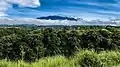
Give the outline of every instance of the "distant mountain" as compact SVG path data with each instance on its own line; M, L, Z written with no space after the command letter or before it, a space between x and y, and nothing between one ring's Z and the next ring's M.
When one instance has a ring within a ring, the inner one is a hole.
M44 17L40 17L36 18L39 19L50 20L48 19L52 20L68 20L73 21L77 21L77 19L71 17L67 17L59 16L53 15L55 16L48 16Z

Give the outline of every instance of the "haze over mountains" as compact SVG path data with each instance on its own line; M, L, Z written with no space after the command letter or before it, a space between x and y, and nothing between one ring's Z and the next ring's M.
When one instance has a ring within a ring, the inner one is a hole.
M96 19L94 20L84 20L83 18L69 17L65 16L61 16L53 15L53 16L39 17L35 18L37 19L31 18L11 18L1 17L0 20L0 24L29 24L44 25L106 25L119 26L120 24L120 19L110 19L105 21L105 20Z

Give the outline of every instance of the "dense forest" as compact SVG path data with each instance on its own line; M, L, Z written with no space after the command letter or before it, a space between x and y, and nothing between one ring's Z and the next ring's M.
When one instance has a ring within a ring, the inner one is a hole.
M35 62L41 59L41 58L59 56L57 55L64 56L66 58L68 58L75 57L77 53L81 54L80 56L82 56L83 52L86 52L85 54L84 62L81 62L89 65L87 67L103 67L104 66L91 66L97 64L100 65L94 58L94 55L92 56L91 55L94 54L96 55L97 53L98 55L102 52L108 51L119 52L114 54L120 56L120 52L119 54L120 48L120 27L104 26L47 26L24 26L20 25L22 26L1 26L0 29L0 59L2 60L6 59L12 61L16 61L23 60L28 63ZM92 57L93 57L94 62L90 60L87 56L87 52L91 52L90 53L90 55L88 53L89 57ZM90 65L85 62L89 62L90 61L92 65ZM107 55L111 56L109 52L105 55L107 56ZM120 59L117 58L119 61L115 61L119 63L120 63L120 60ZM84 66L81 67L86 67L84 64L80 64ZM52 66L50 67L54 67L56 66ZM61 58L64 59L63 57ZM68 67L70 66L65 66ZM62 65L61 67L63 67Z

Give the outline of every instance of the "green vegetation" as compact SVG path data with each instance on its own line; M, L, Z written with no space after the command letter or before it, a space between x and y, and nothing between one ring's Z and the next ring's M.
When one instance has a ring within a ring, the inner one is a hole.
M64 56L58 56L48 57L42 58L37 61L32 63L28 63L23 61L13 62L5 60L1 60L0 63L0 67L119 67L120 61L120 52L110 51L109 52L105 51L101 52L102 53L97 53L94 51L83 50L79 52L73 56L69 58L65 58Z
M76 26L68 27L70 26L60 27L42 27L36 26L32 27L18 26L10 26L12 27L6 26L8 27L0 27L0 67L39 67L37 66L44 67L88 67L108 67L119 66L120 64L120 57L119 59L120 53L120 27L102 26Z

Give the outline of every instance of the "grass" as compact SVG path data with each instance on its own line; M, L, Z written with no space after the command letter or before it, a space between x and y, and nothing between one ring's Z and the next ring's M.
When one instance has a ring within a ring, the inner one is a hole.
M100 53L97 53L94 51L82 50L84 51L81 51L73 56L74 57L68 58L67 58L63 56L58 56L50 57L42 58L39 60L33 63L27 63L23 61L14 62L5 60L1 60L0 63L0 67L120 67L120 52L110 51L104 51Z

